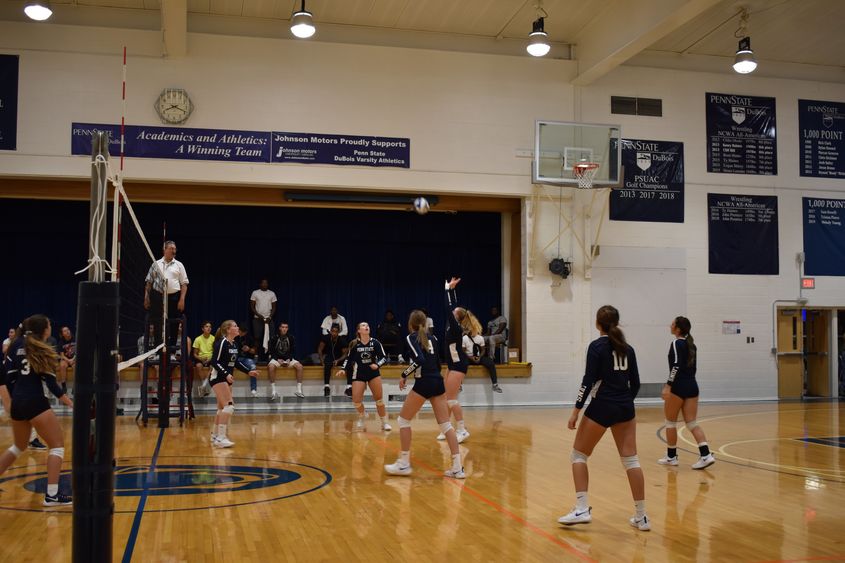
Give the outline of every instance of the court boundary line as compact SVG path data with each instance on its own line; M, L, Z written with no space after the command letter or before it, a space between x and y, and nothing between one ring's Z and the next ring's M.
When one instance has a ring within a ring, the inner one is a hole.
M597 560L593 559L570 544L526 520L466 485L464 480L458 480L447 477L441 472L418 458L411 456L414 463L444 480L461 489L490 507L520 524L527 529L561 547L569 553L587 562L598 563ZM374 436L366 435L369 440L381 445L386 449L399 450L396 446L390 445L385 439Z
M138 535L146 501L148 497L148 493L152 480L166 428L161 428L147 475L144 481L143 490L135 515L128 539L125 548L122 563L130 563Z

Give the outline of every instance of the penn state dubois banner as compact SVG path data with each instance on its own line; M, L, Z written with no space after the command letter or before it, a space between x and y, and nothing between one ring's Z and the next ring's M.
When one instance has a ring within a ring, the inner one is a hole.
M708 200L709 273L716 274L774 275L779 274L778 229L778 202L776 196L752 196L710 193Z
M805 256L804 272L808 275L845 276L845 200L813 198L802 198L803 224L803 244Z
M800 176L839 179L845 179L845 103L823 101L799 100L800 162Z
M712 93L706 93L707 155L707 172L761 175L777 175L776 113L775 98Z
M19 57L15 55L0 55L0 150L16 150L17 113L18 99L19 64Z
M611 190L610 201L610 219L620 221L639 221L684 223L684 166L683 143L665 141L621 139L622 150L621 157L624 170L623 188Z

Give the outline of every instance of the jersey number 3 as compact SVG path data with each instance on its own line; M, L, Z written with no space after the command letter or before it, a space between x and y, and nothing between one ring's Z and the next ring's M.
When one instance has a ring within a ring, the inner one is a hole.
M627 355L620 358L614 350L612 353L614 361L614 371L628 371L628 366Z

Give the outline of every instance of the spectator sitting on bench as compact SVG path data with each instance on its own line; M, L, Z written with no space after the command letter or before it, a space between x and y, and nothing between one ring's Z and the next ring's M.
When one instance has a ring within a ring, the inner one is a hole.
M388 358L392 362L400 361L401 354L403 349L402 347L404 340L402 332L402 328L396 319L392 310L388 309L385 313L384 320L377 326L377 340L381 343Z
M210 370L210 364L213 352L215 337L212 333L212 323L209 321L204 321L202 325L202 334L195 339L192 346L192 354L194 361L194 380L201 382L199 390L201 396L206 396L210 394L211 390L208 384L208 378Z
M67 326L62 326L57 346L59 355L59 373L58 382L66 393L67 391L67 377L68 367L75 367L75 350L76 344L71 329Z
M277 334L271 338L269 350L270 356L270 360L268 364L268 375L271 386L271 401L278 399L275 386L275 370L278 368L285 368L290 367L295 369L296 373L296 387L295 396L299 398L303 398L304 394L302 390L303 368L301 363L295 359L295 340L293 335L289 334L289 326L287 322L281 322L278 328Z
M256 373L256 358L257 346L255 341L248 332L247 328L247 323L238 323L238 335L234 338L233 343L238 351L237 363L241 366L243 371L247 373ZM250 375L250 382L251 396L257 397L257 376Z
M495 348L506 341L505 331L507 327L507 319L499 313L498 307L491 307L491 315L492 319L487 323L487 328L484 337L486 352L490 358L494 358ZM500 358L500 363L506 363L507 358Z
M348 344L347 339L339 334L340 330L339 326L332 326L328 335L323 336L318 346L317 354L319 356L324 369L324 396L329 397L331 393L329 384L332 368L338 367L345 358L348 351ZM351 383L347 383L346 395L351 397Z

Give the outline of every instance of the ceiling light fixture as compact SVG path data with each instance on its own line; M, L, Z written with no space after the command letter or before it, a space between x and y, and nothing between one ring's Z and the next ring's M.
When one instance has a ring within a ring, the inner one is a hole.
M44 21L50 18L53 12L51 8L48 0L31 0L24 6L24 11L27 16L33 20L40 21Z
M537 18L532 25L532 31L529 35L529 42L526 48L529 54L535 57L540 57L544 56L550 51L550 47L547 34L544 30L544 20L548 15L543 8L542 4L542 0L538 0L537 4L534 6Z
M305 0L302 0L301 9L293 14L291 20L291 32L298 38L308 38L314 35L316 31L316 28L314 24L312 14L305 9Z
M740 15L739 27L735 33L735 37L739 39L738 48L736 52L733 68L737 73L746 74L753 72L757 67L757 63L751 48L751 42L750 38L747 34L747 27L749 15L746 9L742 8Z

